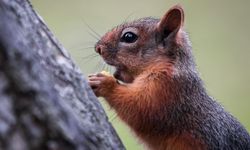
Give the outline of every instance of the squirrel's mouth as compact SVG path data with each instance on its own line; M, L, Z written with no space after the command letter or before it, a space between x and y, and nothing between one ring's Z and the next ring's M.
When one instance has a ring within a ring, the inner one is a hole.
M122 80L120 70L118 69L117 68L113 75L116 79L121 80Z
M132 83L134 79L133 77L124 70L118 67L116 67L116 70L113 75L116 79L121 81L125 83Z
M134 78L129 72L128 74L128 70L125 66L117 64L111 61L106 60L104 59L107 64L112 66L115 67L115 71L113 75L116 79L121 81L125 83L132 83L134 79Z

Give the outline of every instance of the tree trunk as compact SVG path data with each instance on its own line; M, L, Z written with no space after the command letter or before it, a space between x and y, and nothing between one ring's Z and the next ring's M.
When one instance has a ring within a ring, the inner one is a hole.
M42 20L32 8L28 0L0 0L0 150L27 150L31 149L38 150L43 150L47 149L54 150L82 149L91 150L99 149L103 150L108 149L124 149L122 144L116 133L111 125L108 121L103 109L78 68L71 59L68 53L56 40Z

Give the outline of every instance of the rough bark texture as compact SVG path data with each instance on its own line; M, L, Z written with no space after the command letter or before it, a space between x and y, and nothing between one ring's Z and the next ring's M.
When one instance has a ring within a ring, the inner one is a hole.
M36 14L27 0L1 0L0 3L0 149L7 150L27 150L32 149L36 150L45 149L57 150L76 149L84 149L88 150L103 149L124 149L124 148L116 133L108 121L103 109L97 99L92 92L83 76L80 72L78 67L73 63L69 55L61 45L59 44L38 15Z

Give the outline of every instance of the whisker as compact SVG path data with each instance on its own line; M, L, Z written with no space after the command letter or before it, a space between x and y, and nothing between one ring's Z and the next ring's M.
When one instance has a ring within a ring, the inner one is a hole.
M82 41L84 42L74 44L74 45L69 46L70 49L73 49L81 47L86 46L86 45L91 46L95 45L96 41L87 41L89 42L84 41L86 42Z
M102 36L98 33L91 27L86 23L87 27L100 39L101 37Z
M94 46L90 46L88 47L82 47L78 49L75 50L83 50L90 49L94 49Z
M87 23L83 18L82 20L85 25L85 27L86 25L91 32L92 30L92 34L93 32L95 36L98 40L101 38L101 35L98 33L88 24Z
M81 58L84 59L91 57L92 59L92 56L98 56L98 54L94 53L91 54L83 57Z
M105 62L105 69L108 73L108 66Z
M98 41L101 39L92 33L88 31L87 31L92 37Z
M110 72L110 68L107 64L107 72L111 73Z
M93 45L97 42L93 41L86 41L81 43L82 44L89 44Z
M105 61L104 64L104 69L102 69L106 71L106 66L107 68Z
M103 60L101 59L100 59L93 69L92 72L101 72L100 68L101 70L101 65L103 64L101 64Z
M112 74L111 70L111 66L109 66L109 73Z
M98 71L101 72L103 67L104 60L102 58L99 63L99 66Z
M89 62L94 60L94 58L99 58L97 56L99 55L92 55L94 56L90 56L84 59L86 60L82 62L83 64L88 63L89 63Z
M85 64L89 64L92 60L93 62L94 58L98 58L97 57L95 57L92 59L90 59L87 60L81 63Z
M127 22L130 17L135 14L135 10L134 12L130 13L125 19L123 23Z
M101 71L102 70L106 69L105 68L105 62L103 60L102 65Z
M89 59L85 61L84 60L83 64L89 64L92 60L93 62L93 59Z

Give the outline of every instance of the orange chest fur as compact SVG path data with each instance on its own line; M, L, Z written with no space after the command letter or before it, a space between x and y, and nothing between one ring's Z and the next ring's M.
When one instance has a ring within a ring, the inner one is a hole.
M149 149L156 150L206 150L206 146L203 143L201 139L197 139L193 137L189 134L183 134L179 136L174 136L166 138L161 137L157 138L146 139L147 143L148 143Z

